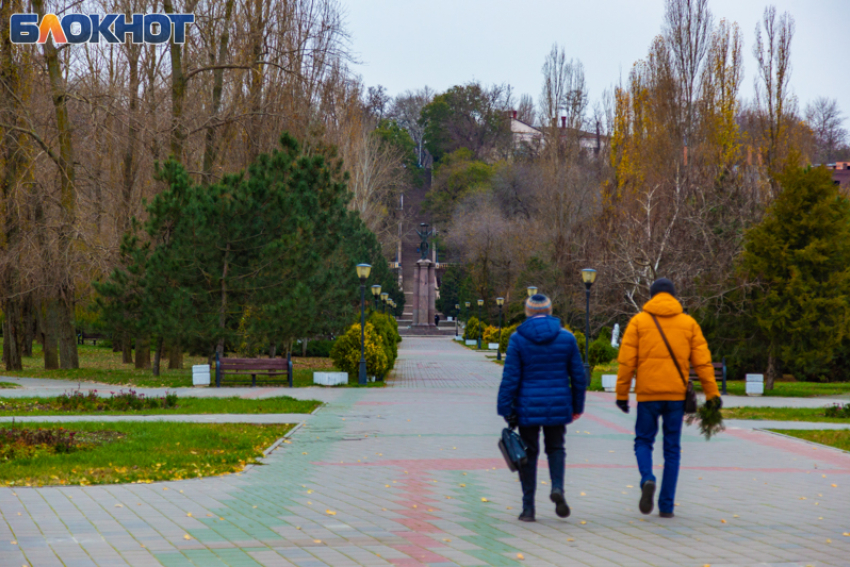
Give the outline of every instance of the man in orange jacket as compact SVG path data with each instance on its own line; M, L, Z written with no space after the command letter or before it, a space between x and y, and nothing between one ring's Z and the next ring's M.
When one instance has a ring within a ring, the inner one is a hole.
M651 300L645 304L642 312L633 317L625 331L618 357L619 367L616 391L617 405L624 413L629 413L629 391L633 375L638 405L634 448L641 477L641 497L639 508L644 515L653 511L656 479L652 472L652 454L654 442L658 432L658 418L663 418L664 448L664 472L658 504L660 517L672 518L680 459L680 442L687 386L686 382L690 365L696 370L708 403L722 405L714 375L710 351L698 323L688 315L684 314L673 284L668 278L655 280L650 289Z

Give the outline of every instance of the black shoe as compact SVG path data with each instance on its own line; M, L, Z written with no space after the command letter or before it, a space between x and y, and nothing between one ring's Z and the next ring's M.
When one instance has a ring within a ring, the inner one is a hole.
M674 517L674 513L672 512L659 512L659 516L662 518L672 518Z
M564 518L568 517L570 514L570 509L566 501L562 490L556 489L551 492L550 496L550 500L556 505L555 508L556 513L559 517Z
M519 514L518 520L525 522L535 522L535 514L534 510L524 509L520 515Z
M654 495L656 486L655 482L650 480L645 482L642 487L642 494L639 505L639 508L642 514L649 515L653 510L654 506Z

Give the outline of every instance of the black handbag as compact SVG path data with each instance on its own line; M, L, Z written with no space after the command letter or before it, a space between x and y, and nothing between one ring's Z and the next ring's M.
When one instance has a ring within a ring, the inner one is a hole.
M680 377L686 386L686 392L684 408L684 414L693 414L697 412L697 397L691 380L686 380L670 345L655 315L650 314L658 329L666 346Z
M527 463L527 446L518 433L509 428L503 428L501 438L498 442L498 446L505 460L508 467L512 472L516 472L519 468Z

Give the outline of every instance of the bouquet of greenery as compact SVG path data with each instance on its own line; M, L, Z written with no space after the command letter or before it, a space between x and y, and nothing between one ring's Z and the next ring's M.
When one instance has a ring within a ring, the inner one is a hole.
M723 417L721 412L722 402L720 396L706 401L702 406L698 407L697 412L686 417L686 424L691 425L698 422L701 434L708 440L713 436L725 430L725 426L723 422Z

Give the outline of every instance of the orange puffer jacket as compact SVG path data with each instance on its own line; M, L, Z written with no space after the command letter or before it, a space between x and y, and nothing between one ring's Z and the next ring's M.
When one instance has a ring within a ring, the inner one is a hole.
M685 400L686 386L678 372L651 315L656 316L673 351L684 376L687 380L690 366L694 366L707 400L719 395L707 343L697 322L683 311L681 304L669 293L659 293L644 305L643 311L632 318L624 334L618 357L619 366L616 396L618 400L627 400L632 377L636 378L635 390L638 402L665 400L674 401Z

